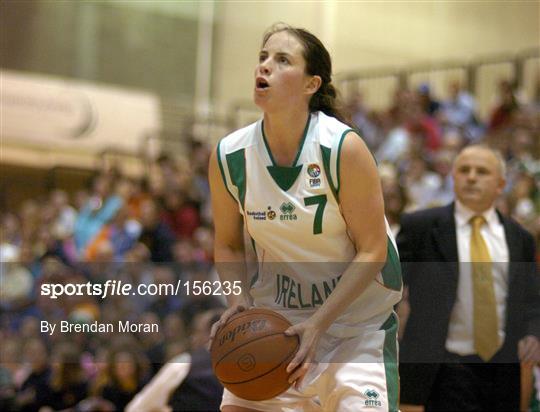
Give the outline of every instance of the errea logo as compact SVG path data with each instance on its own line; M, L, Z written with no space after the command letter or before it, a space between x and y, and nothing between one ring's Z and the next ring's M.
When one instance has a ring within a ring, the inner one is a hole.
M295 208L294 204L290 202L283 202L281 206L280 207L281 214L280 216L280 220L289 220L287 221L297 220L297 216L298 215L294 214Z
M374 389L368 388L364 393L364 394L367 398L365 401L365 406L368 407L378 407L382 406L382 402L379 400L380 394Z

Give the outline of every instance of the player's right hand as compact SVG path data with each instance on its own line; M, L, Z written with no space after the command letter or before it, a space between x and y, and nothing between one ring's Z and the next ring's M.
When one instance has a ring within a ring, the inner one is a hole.
M209 340L207 348L210 350L213 340L217 332L221 327L225 325L232 316L237 313L242 312L248 308L247 304L241 303L243 304L237 304L231 307L224 311L219 320L213 324L211 328Z

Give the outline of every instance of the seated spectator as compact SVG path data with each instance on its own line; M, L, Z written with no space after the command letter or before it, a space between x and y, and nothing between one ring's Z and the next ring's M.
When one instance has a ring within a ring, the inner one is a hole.
M49 404L51 397L49 382L51 370L48 361L48 354L44 343L38 337L27 341L24 347L23 361L28 363L27 375L16 395L14 403L17 411L24 412L34 412L39 410L40 408Z
M489 125L489 131L494 132L502 129L511 125L515 112L520 108L515 93L515 86L508 80L502 80L499 85L499 92L498 101L490 116Z
M436 119L426 114L423 110L419 102L413 102L407 107L405 107L405 123L408 131L412 138L418 140L421 144L423 151L430 153L437 151L440 147L442 142L441 130Z
M483 129L477 120L475 113L476 107L476 103L473 96L467 91L461 87L458 81L454 81L449 84L449 92L450 96L448 100L443 102L438 117L443 127L444 132L456 129L463 133L468 142L474 142L480 139L483 133Z
M395 235L399 232L400 226L400 218L407 205L407 200L406 191L399 183L397 179L382 179L382 185L385 209L385 214L393 234Z
M219 319L220 310L212 310L200 313L196 315L191 326L191 348L189 352L177 353L176 344L172 344L168 347L176 352L170 353L170 359L152 380L133 400L126 408L126 412L149 411L218 411L221 401L223 388L212 371L210 355L206 347L209 337L210 329L213 323Z
M427 208L431 206L435 200L437 193L441 187L441 179L437 174L429 170L427 161L421 157L415 156L409 160L408 167L403 177L403 186L407 189L407 193L409 200L408 211L412 211Z
M50 195L50 201L55 213L55 219L52 225L52 231L56 239L65 239L72 235L74 230L75 224L77 217L77 211L69 203L69 199L67 194L64 190L56 189Z
M141 206L141 218L142 232L140 236L139 241L145 245L150 251L152 262L172 262L173 257L172 250L175 240L174 234L168 225L159 218L158 206L154 200L146 200Z
M73 407L79 402L86 398L88 390L84 377L80 362L80 355L71 342L56 346L52 355L52 371L49 385L50 397L46 405L55 410L62 410Z
M435 99L432 95L430 86L426 83L422 83L417 90L417 94L419 99L419 103L421 108L424 113L431 117L436 117L441 106L440 102Z
M171 228L175 235L176 239L191 238L193 234L200 224L200 218L198 208L196 204L188 200L186 193L182 190L177 190L173 191L167 191L163 197L163 210L161 214L161 220Z
M364 102L364 97L362 92L358 91L352 95L347 105L347 109L350 114L351 120L358 130L361 136L370 150L376 150L380 143L378 130L376 126L372 121Z
M143 363L140 356L136 350L127 347L112 349L109 355L107 365L107 381L101 392L101 397L113 403L118 412L123 411L132 398L141 390L145 382L145 371Z
M390 113L382 116L383 125L386 126L387 132L375 155L376 159L381 162L386 162L395 163L404 158L405 158L410 148L410 135L403 122L403 115L402 111L398 111L393 115Z

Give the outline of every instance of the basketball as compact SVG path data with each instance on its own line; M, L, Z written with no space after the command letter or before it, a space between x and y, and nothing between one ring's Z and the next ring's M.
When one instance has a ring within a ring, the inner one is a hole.
M255 308L238 313L232 316L224 327L219 329L211 345L211 356L213 369L217 377L226 388L235 395L244 399L256 401L269 399L282 393L290 387L286 367L293 358L299 347L299 336L286 336L283 332L291 326L290 322L280 314L267 309Z

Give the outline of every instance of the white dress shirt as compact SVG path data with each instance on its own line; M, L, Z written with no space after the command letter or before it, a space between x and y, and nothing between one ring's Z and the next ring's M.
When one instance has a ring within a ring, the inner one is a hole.
M471 274L470 253L470 244L471 230L470 219L477 214L456 200L454 217L456 225L456 231L459 266L459 276L456 299L451 315L446 342L446 349L450 352L463 356L475 354L474 344L473 315L473 290ZM508 271L509 253L504 229L494 208L490 208L481 215L486 219L486 224L481 227L481 234L485 241L493 263L492 270L498 319L498 333L501 346L505 339L506 299L508 291Z

